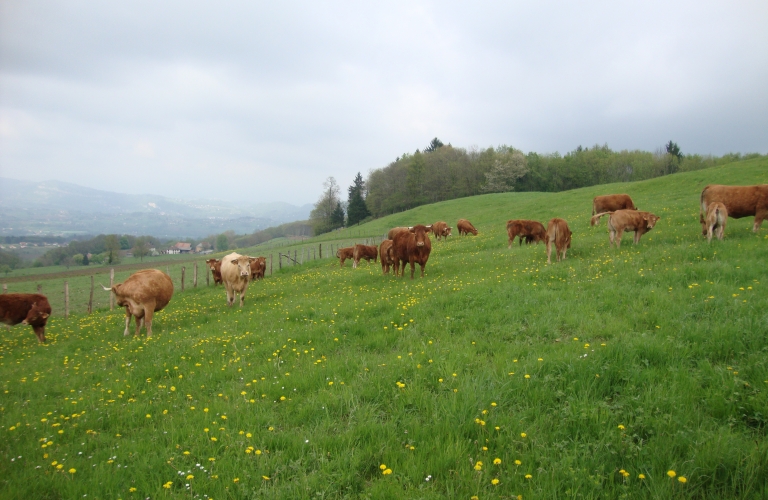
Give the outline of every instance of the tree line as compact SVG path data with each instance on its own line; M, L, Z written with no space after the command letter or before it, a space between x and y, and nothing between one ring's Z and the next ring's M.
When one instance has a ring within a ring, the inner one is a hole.
M519 191L556 192L606 183L638 181L685 171L691 171L762 156L758 154L729 154L719 157L708 155L685 155L673 140L653 152L634 150L613 151L607 145L588 147L580 146L564 155L558 153L544 154L533 152L525 153L513 147L505 145L483 149L454 147L435 138L424 150L403 154L384 167L371 170L365 182L359 173L348 190L349 196L346 203L340 197L340 188L332 176L327 179L321 196L312 212L310 221L316 234L359 223L369 217L378 217L432 203L485 193ZM353 213L353 192L356 196Z

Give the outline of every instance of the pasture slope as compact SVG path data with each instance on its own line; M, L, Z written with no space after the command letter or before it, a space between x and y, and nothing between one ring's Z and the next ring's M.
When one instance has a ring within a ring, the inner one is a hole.
M425 279L382 277L380 266L363 264L355 270L329 259L289 268L249 288L245 308L226 308L223 289L200 288L176 295L168 308L154 317L154 338L124 338L120 311L52 318L47 330L49 345L39 347L28 326L0 332L0 497L5 499L112 498L424 498L765 498L768 494L768 444L765 439L768 410L768 224L757 235L750 232L751 218L728 222L725 241L707 244L698 224L698 195L706 183L749 184L768 182L768 160L759 160L635 183L594 187L556 194L516 193L486 195L427 206L372 222L370 233L380 233L391 226L468 218L481 231L477 237L456 237L434 244ZM640 208L663 218L635 247L627 234L621 250L609 248L606 226L588 227L593 195L628 192ZM566 261L547 266L544 245L507 248L505 221L514 217L546 221L555 215L566 219L575 235Z

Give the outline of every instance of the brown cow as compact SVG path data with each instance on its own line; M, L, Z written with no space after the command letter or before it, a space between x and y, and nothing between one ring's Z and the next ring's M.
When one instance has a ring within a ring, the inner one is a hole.
M243 255L234 252L222 258L221 269L222 278L226 289L227 299L227 305L231 307L234 303L236 293L240 295L240 307L243 307L246 291L251 278L251 262L256 259L252 257Z
M707 228L705 216L709 205L714 202L720 202L725 206L729 217L737 219L748 216L754 216L753 233L758 231L764 219L768 218L768 184L760 184L762 185L742 186L708 185L701 191L700 220L702 227L702 234L707 235Z
M508 246L510 249L515 237L519 237L519 244L522 245L524 237L527 244L532 242L537 244L546 240L546 230L542 224L536 221L530 220L510 220L507 222Z
M398 232L393 241L393 251L395 263L395 276L404 276L406 262L410 263L411 269L411 279L414 279L415 265L417 262L421 267L421 276L423 279L425 267L431 251L431 244L428 234L431 229L431 226L418 225L413 227L408 232Z
M460 235L467 235L470 233L477 236L478 232L474 227L468 220L464 219L459 219L457 223L457 228Z
M357 266L361 259L365 259L369 264L372 258L377 263L378 254L378 250L376 246L369 246L360 244L356 244L353 248L353 268L357 268Z
M614 194L610 195L597 196L593 198L593 205L592 216L605 212L621 210L637 210L637 208L628 194Z
M263 279L265 275L266 265L266 258L262 256L253 258L250 264L251 268L251 280L258 280Z
M221 275L221 261L214 259L209 259L205 261L208 265L214 280L214 285L223 283Z
M711 243L714 231L719 241L723 239L728 213L725 205L719 202L714 202L709 204L707 211L706 221L707 229L707 235L708 243Z
M432 224L432 233L436 236L436 240L440 240L442 236L447 240L447 237L451 235L452 228L447 226L447 224L443 221L439 221Z
M546 234L547 263L551 264L551 251L552 243L555 243L556 257L558 261L565 259L567 250L571 245L572 233L564 219L556 218L552 218L548 223Z
M390 266L395 263L393 249L393 241L388 239L387 240L383 240L379 247L379 251L382 269L383 274L389 274Z
M174 290L171 278L160 270L149 269L136 272L122 283L114 284L111 288L102 287L107 291L111 291L114 295L118 306L125 307L126 314L124 335L129 335L128 327L132 316L135 318L136 327L135 334L139 335L141 326L146 325L147 338L152 335L152 321L154 312L160 311L170 302Z
M354 259L354 247L346 247L344 248L339 248L336 253L336 257L340 259L340 267L343 267L344 263L346 259Z
M36 294L12 293L0 295L0 322L10 326L18 324L31 325L38 339L39 343L46 343L45 330L47 320L51 313L51 307L45 295Z
M606 212L595 215L591 219L591 225L596 225L601 217L605 215L610 215L608 222L610 244L615 243L619 249L623 232L626 230L635 232L634 239L634 244L638 243L642 235L649 231L653 228L660 217L648 212L632 210L620 210L613 212Z
M389 230L387 235L387 239L394 240L394 235L401 231L405 231L409 230L409 227L396 227Z

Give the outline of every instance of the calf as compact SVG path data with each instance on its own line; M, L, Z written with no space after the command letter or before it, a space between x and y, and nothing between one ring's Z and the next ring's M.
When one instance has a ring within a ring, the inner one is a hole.
M361 259L365 259L368 263L372 259L377 263L378 251L377 246L369 246L360 244L356 244L353 248L353 268L357 268L357 266Z
M631 198L626 194L613 194L613 195L594 196L592 215L600 214L600 213L619 210L638 210Z
M457 223L457 228L460 235L467 235L470 233L474 235L478 235L478 231L474 227L468 220L464 219L459 219Z
M111 291L115 297L117 305L125 308L126 314L124 335L129 335L129 325L131 317L135 317L135 334L139 335L141 326L146 325L147 338L152 335L152 322L154 312L160 311L170 302L174 290L172 280L167 274L157 270L150 269L136 272L122 283L114 284L111 288L102 287L107 291Z
M393 250L393 241L388 239L387 240L383 240L379 247L379 251L382 269L383 274L389 274L390 266L394 264L395 262Z
M393 242L393 251L395 263L395 276L404 276L406 262L410 263L411 271L411 279L414 279L415 263L418 263L421 267L421 276L423 279L426 264L431 250L431 243L427 233L431 230L431 226L416 225L408 230L410 231L402 231L397 233Z
M432 224L431 229L432 233L436 236L436 240L440 240L443 236L447 241L447 237L451 235L452 228L447 226L447 224L443 221L439 221Z
M208 265L214 280L214 285L223 283L221 272L221 261L214 259L209 259L205 261Z
M546 241L546 230L542 224L536 221L530 220L510 220L507 222L508 246L510 249L515 237L519 237L519 243L521 246L524 238L525 238L527 244L532 243L532 242L537 244L540 242Z
M762 185L742 186L708 185L702 190L700 202L700 221L702 225L702 234L707 235L707 226L705 218L709 205L714 202L720 202L725 206L728 216L736 219L749 216L754 216L753 233L758 231L764 219L768 218L768 184L760 184Z
M714 231L719 241L723 239L728 213L725 205L719 202L714 202L709 204L706 217L707 235L708 243L711 243Z
M266 258L262 256L253 259L250 264L251 268L251 280L259 280L263 279L265 275L266 265Z
M336 253L336 257L340 259L340 267L343 267L344 263L346 259L354 259L354 247L345 247L343 248L339 248Z
M46 343L45 331L45 327L52 310L46 296L39 294L12 293L0 295L0 321L10 326L18 324L30 325L38 339L39 343Z
M601 217L605 215L610 215L608 222L610 244L615 243L618 249L620 246L622 235L625 230L635 232L634 239L634 244L638 243L642 235L649 231L653 228L660 217L648 212L632 210L620 210L613 212L606 212L595 215L591 219L591 225L596 225Z
M551 264L551 249L553 242L556 250L556 257L558 261L565 259L567 250L571 245L571 240L572 234L565 220L558 218L553 218L548 223L546 234L546 241L547 263Z

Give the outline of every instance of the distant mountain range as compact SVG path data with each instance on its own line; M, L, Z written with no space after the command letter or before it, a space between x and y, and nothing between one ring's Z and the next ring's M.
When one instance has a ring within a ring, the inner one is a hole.
M312 204L297 206L282 202L249 204L210 200L183 200L148 194L132 195L99 190L59 181L30 182L0 177L0 235L26 235L119 234L150 235L163 238L189 237L198 238L232 229L240 235L289 222L308 219Z

